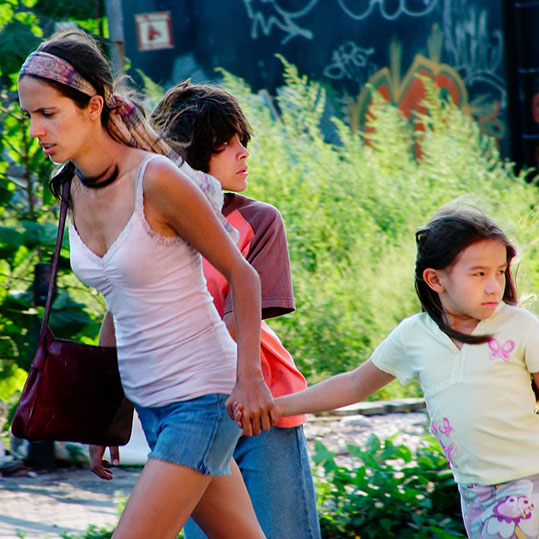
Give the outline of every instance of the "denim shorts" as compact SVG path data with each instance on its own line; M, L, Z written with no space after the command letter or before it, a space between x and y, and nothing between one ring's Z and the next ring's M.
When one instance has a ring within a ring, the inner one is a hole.
M259 435L250 437L242 436L238 442L234 454L234 458L239 467L251 499L258 520L267 538L320 539L321 535L316 503L316 497L310 467L308 452L302 426L287 428L272 427L267 431L262 431ZM185 524L183 536L187 539L206 539L206 535L197 525L191 517Z
M174 463L188 467L206 475L226 475L230 473L230 462L241 431L229 416L225 407L225 402L228 396L223 394L209 394L191 400L176 402L160 407L143 407L135 404L150 450L148 457Z

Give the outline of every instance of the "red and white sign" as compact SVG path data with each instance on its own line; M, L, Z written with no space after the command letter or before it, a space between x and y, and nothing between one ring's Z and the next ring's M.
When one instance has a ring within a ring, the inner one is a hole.
M137 32L138 48L140 51L149 50L172 48L174 47L171 23L171 16L169 11L165 12L160 12L140 14L136 14L135 19Z

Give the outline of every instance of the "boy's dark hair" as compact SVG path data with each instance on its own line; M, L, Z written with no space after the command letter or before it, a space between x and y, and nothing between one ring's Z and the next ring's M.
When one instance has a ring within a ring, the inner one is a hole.
M242 144L246 147L252 136L252 130L235 97L228 92L216 86L201 84L192 84L189 79L169 89L151 114L150 121L155 130L195 169L207 172L211 156L220 152L224 144L237 134Z
M511 262L516 254L516 250L500 227L490 218L472 205L453 204L440 209L424 227L419 228L416 232L417 253L415 267L415 288L423 310L435 321L442 331L452 338L464 343L477 344L489 341L490 335L475 335L463 334L452 329L446 321L438 293L431 289L423 279L423 273L426 268L441 269L447 268L453 264L460 252L472 244L479 241L491 239L499 241L506 246L507 258L507 267L505 271L506 284L502 299L505 303L513 305L517 304L517 294L510 268Z

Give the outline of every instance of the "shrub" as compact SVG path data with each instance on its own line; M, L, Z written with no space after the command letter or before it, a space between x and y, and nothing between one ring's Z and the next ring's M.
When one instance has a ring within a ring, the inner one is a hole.
M395 107L374 94L366 133L354 133L349 126L334 118L334 138L328 141L320 127L324 119L325 92L322 86L299 75L297 69L283 60L285 83L274 103L268 94L256 94L240 79L224 71L222 84L238 97L255 131L250 162L250 184L246 194L276 205L284 216L289 243L297 312L270 321L310 383L361 364L399 321L420 309L413 287L414 232L442 204L465 194L495 216L520 250L517 286L528 307L539 312L539 305L532 294L539 288L539 188L523 180L527 171L517 174L514 165L501 159L493 139L483 136L478 126L426 80L425 114L417 116L418 123L410 125ZM5 388L0 385L0 399L9 400L11 388L20 386L21 374L14 366L26 368L34 346L40 311L31 305L30 293L34 263L51 253L55 218L49 195L43 186L47 176L43 159L37 160L35 143L26 140L20 125L0 141L25 147L25 152L2 151L7 164L26 155L23 170L36 192L38 229L31 221L26 229L19 213L29 205L0 211L0 248L5 255L0 266L0 379L13 379ZM62 336L95 341L104 307L102 299L78 283L68 270L65 255L62 260L59 290L68 292L55 300L53 320L63 324ZM420 394L417 384L402 389L398 384L390 384L373 396L376 400ZM24 197L16 196L13 178L0 165L0 179L6 190L0 192L0 199L19 203ZM7 125L21 120L14 109L5 110ZM35 240L35 230L41 230L40 241ZM416 159L416 148L421 147L421 159Z
M395 436L382 440L375 435L371 435L364 450L352 445L348 446L350 453L358 459L358 464L351 469L336 463L334 454L319 441L315 442L314 464L318 466L317 488L322 536L328 539L396 537L404 539L466 537L460 514L459 495L446 460L433 436L425 436L423 446L414 452L404 445L395 445Z

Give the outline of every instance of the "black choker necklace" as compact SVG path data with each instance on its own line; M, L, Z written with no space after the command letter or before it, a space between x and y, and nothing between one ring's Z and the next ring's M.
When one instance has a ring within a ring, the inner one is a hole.
M114 169L109 177L101 181L98 180L103 177L104 173L94 177L85 177L78 168L75 168L75 171L79 179L84 186L90 188L100 188L109 185L114 182L117 178L119 174L119 169L117 164L115 164Z

